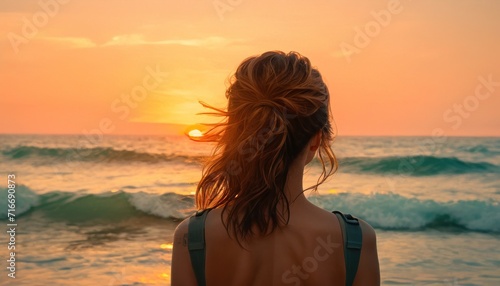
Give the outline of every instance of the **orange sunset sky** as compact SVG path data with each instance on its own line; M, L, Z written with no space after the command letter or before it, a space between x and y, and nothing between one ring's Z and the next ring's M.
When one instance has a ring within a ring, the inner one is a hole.
M283 0L189 0L185 1L155 0L45 0L35 1L1 0L0 5L0 80L2 89L0 100L0 133L75 134L98 132L109 134L162 134L181 131L187 125L214 120L194 114L204 111L198 100L222 107L225 103L224 91L227 78L244 58L270 50L297 51L307 56L322 73L330 89L332 108L339 135L432 135L436 131L452 136L500 136L500 0L439 1L353 1L343 0L313 1Z

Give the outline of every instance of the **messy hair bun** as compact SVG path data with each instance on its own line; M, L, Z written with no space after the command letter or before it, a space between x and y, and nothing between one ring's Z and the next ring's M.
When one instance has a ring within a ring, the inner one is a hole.
M321 131L321 145L317 153L322 166L322 173L318 179L317 184L309 188L316 190L317 186L326 180L337 168L335 157L331 148L332 133L329 117L329 92L318 70L312 67L308 59L295 52L285 53L278 51L273 51L245 59L237 69L226 92L228 103L226 110L215 108L203 103L204 106L213 110L211 114L223 116L224 120L220 123L216 124L198 140L213 142L217 144L213 155L204 167L203 174L196 191L196 204L199 209L223 207L223 212L227 212L227 218L223 221L229 234L233 234L237 240L246 239L255 234L266 234L271 232L279 225L287 224L289 217L289 203L284 190L289 167L314 135Z

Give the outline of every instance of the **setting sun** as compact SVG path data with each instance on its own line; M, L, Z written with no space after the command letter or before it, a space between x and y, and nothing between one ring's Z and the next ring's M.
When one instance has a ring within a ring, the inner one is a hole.
M201 131L197 129L192 129L194 130L189 131L188 135L190 136L188 137L195 138L202 137L203 135Z

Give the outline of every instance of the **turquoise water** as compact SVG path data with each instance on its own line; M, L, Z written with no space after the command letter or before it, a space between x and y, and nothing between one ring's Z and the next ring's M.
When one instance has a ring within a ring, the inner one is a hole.
M106 137L96 143L80 136L0 135L0 174L5 182L9 173L16 175L16 280L7 277L7 247L1 247L2 262L0 285L169 285L172 234L178 222L193 212L193 193L201 173L201 160L210 154L210 146L190 141L183 137L131 136ZM500 138L448 138L437 140L431 137L341 137L333 145L340 164L339 171L314 194L309 194L309 200L326 209L349 212L368 221L377 230L382 281L383 285L500 285ZM320 170L314 161L306 172L305 184L313 184ZM7 206L3 198L0 207L1 222L7 230ZM0 244L7 246L7 232L2 232ZM6 184L1 184L0 196L7 197Z

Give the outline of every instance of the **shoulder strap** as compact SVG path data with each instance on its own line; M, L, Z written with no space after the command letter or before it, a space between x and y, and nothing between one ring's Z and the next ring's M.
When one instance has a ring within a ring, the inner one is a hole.
M192 266L199 286L205 286L205 223L206 217L210 209L199 211L196 214L190 217L188 227L188 248L190 256Z
M338 211L332 212L336 215L340 223L341 228L344 241L344 253L346 272L346 286L352 285L357 272L360 257L362 242L362 232L359 223L358 219L354 217L349 214L344 214Z

